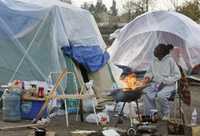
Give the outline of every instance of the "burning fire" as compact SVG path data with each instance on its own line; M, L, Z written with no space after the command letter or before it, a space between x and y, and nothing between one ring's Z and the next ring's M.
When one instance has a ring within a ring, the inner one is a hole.
M120 80L121 80L123 84L126 89L123 91L126 91L127 89L127 91L131 89L131 90L135 90L137 88L141 87L145 85L145 82L142 80L138 80L136 76L136 74L132 73L128 75L120 78Z

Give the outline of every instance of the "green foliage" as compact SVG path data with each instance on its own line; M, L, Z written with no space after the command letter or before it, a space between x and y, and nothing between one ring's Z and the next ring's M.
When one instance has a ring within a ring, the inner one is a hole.
M183 5L176 7L176 11L181 13L189 17L193 20L197 22L199 22L200 20L200 4L199 0L195 0L191 1L188 1L183 4Z

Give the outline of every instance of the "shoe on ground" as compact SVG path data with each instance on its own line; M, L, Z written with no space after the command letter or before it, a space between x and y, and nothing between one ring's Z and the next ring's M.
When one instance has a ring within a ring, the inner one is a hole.
M169 121L170 120L169 116L163 116L162 119L164 121Z
M95 109L97 109L95 110L99 112L104 110L105 108L105 106L103 105L96 105Z

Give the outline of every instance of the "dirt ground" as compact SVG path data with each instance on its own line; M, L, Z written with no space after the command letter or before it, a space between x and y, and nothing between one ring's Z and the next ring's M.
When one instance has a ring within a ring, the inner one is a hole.
M46 128L48 131L52 131L56 132L56 136L70 136L72 135L71 132L77 130L91 130L99 132L102 130L101 126L97 126L96 124L85 123L87 122L76 121L75 117L74 115L70 115L69 118L70 119L69 123L69 127L67 127L65 121L65 117L63 116L58 116L52 119L51 121ZM24 128L26 129L17 129L9 131L8 130L4 131L0 131L0 136L28 136L28 134L33 130L29 128ZM0 123L0 127L11 126L16 126L24 124L28 124L31 122L29 121L22 121L18 123L10 123L1 121ZM118 125L119 128L124 128L124 129L128 128L128 120L126 119L124 119L124 123L122 125ZM112 123L109 124L109 126L113 126L115 120L113 120Z
M96 125L97 124L90 124L85 122L77 121L76 120L74 115L70 115L69 117L70 119L69 124L70 122L68 129L66 126L65 121L65 117L63 116L58 116L52 119L46 129L49 131L54 131L56 132L56 136L71 136L71 132L77 130L91 130L100 131L101 129L101 127ZM190 107L186 107L186 105L184 109L185 113L186 123L189 123L191 119L191 112L192 112L194 107L197 108L198 116L198 122L200 125L200 86L191 86L190 88L192 95L192 106ZM0 136L28 136L28 134L32 131L34 130L26 128L25 129L21 129L9 131L0 131ZM11 126L17 126L23 124L28 124L32 121L24 121L24 120L18 123L13 123L3 122L1 119L0 123L0 127ZM122 125L118 125L119 128L123 129L127 129L129 125L129 120L126 119ZM112 119L112 121L109 125L109 126L113 126L116 121L116 119Z

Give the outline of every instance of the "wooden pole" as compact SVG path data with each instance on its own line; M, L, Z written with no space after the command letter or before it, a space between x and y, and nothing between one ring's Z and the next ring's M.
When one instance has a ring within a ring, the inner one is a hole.
M26 128L33 128L45 125L43 124L27 124L25 125L12 126L4 127L0 127L0 131L12 130Z
M40 110L35 119L33 119L32 123L36 123L42 116L44 114L45 110L48 105L50 99L48 98L52 96L54 96L55 93L60 84L60 83L63 79L67 73L67 69L64 69L63 72L60 73L56 81L55 85L50 93L49 97L46 98L46 99L43 105Z

